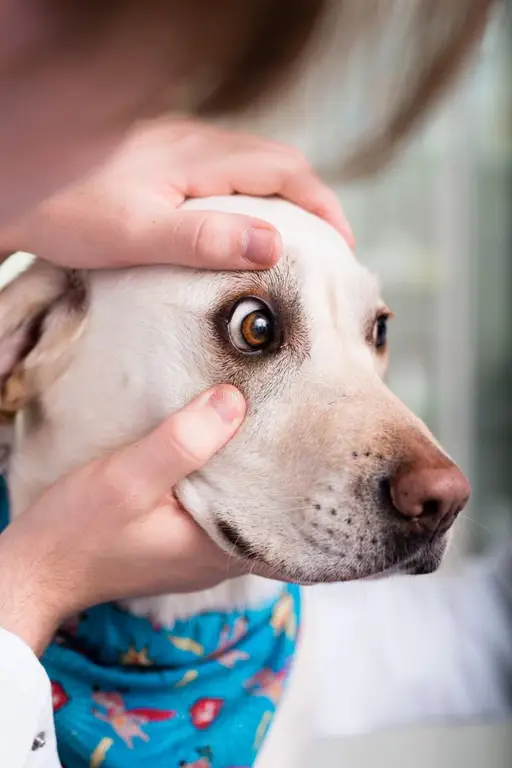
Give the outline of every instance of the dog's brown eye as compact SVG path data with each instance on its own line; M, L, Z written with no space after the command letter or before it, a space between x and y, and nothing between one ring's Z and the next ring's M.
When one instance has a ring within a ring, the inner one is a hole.
M242 299L235 305L228 324L229 336L234 346L241 352L252 353L267 350L276 342L276 320L270 308L261 300L251 297Z
M376 349L381 349L385 347L387 343L387 332L389 316L388 314L381 314L376 320L373 331L373 342Z
M241 331L244 341L253 348L258 348L266 343L272 331L271 326L271 320L263 313L259 311L254 311L245 317L242 323Z

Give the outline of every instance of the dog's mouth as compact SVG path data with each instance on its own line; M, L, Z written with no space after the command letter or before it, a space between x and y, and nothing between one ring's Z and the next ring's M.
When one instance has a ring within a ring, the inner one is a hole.
M240 532L234 525L224 520L219 520L216 524L219 532L225 541L233 547L234 553L243 559L248 560L262 560L261 555L257 552L255 548Z
M279 564L273 563L269 555L254 544L242 533L237 525L219 516L214 521L214 531L205 529L219 547L230 556L245 564L242 568L246 568L252 573L276 580L306 585L384 578L394 575L416 575L432 573L437 570L442 560L446 545L444 537L414 542L398 536L388 550L369 551L363 561L350 567L333 557L327 562L320 549L318 553L313 551L308 557L308 565L304 568L293 562L285 563L284 558ZM194 520L193 515L174 490L173 495L177 505L182 512ZM316 564L311 568L311 559Z
M170 495L171 495L176 506L178 511L190 518L193 519L193 517L187 509L186 507L180 499L177 492L177 488L173 488Z
M338 583L343 581L377 579L385 578L395 575L423 575L431 573L437 570L441 563L445 547L441 540L435 543L429 542L412 553L401 552L394 560L384 563L377 561L371 563L372 559L369 555L366 572L356 573L345 573L332 566L323 569L320 563L314 577L306 576L301 569L291 566L283 571L281 567L278 572L274 567L240 532L234 525L226 521L217 521L217 528L222 537L232 548L234 555L243 560L258 564L261 568L255 567L254 572L264 569L269 569L273 572L270 576L277 579L307 586L323 583Z
M265 556L262 553L257 551L256 547L243 535L235 525L223 519L217 519L215 522L215 528L218 535L213 537L219 546L227 552L238 559L251 562L257 561L266 566ZM179 496L179 492L175 487L171 493L179 510L193 520L195 519L193 514Z

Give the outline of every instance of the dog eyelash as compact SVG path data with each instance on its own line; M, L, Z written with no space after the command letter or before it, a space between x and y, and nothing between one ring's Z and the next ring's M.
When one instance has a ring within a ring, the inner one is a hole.
M387 342L381 345L376 345L374 335L375 330L378 323L383 320L386 323L394 317L393 312L387 308L384 308L378 311L368 329L366 337L367 343L374 348L377 352L384 351L387 346Z

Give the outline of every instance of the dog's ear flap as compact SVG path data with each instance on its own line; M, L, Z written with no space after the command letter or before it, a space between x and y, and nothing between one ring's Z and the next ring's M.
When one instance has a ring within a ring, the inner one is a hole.
M87 313L88 291L85 273L74 270L67 270L41 261L37 261L0 291L0 420L7 421L13 418L15 413L50 386L64 371L70 361L75 342L84 328Z

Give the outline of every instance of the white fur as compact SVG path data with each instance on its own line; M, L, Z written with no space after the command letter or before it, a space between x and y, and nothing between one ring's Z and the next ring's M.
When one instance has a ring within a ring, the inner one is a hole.
M230 550L216 524L219 515L235 525L257 550L266 554L277 575L303 581L338 580L369 576L394 566L392 545L400 540L401 528L382 513L377 480L422 443L437 451L425 427L387 390L381 379L386 361L372 348L371 335L375 315L382 305L376 281L353 257L341 236L326 223L283 201L236 196L189 202L187 208L232 211L258 216L279 227L285 250L279 266L265 275L220 275L173 268L152 268L90 274L90 316L68 370L42 395L44 422L31 430L21 417L10 473L10 485L15 515L22 511L44 488L73 467L142 435L204 388L231 372L245 381L250 410L241 434L204 469L177 486L180 501L220 546ZM264 287L287 306L287 348L258 367L241 356L231 359L210 325L210 316L232 293L257 293ZM258 768L282 768L298 766L312 719L314 650L306 603L305 621L290 687L258 762ZM150 615L165 624L205 609L226 609L254 605L273 594L277 584L256 576L245 576L196 595L176 595L126 601L128 608L139 615Z

